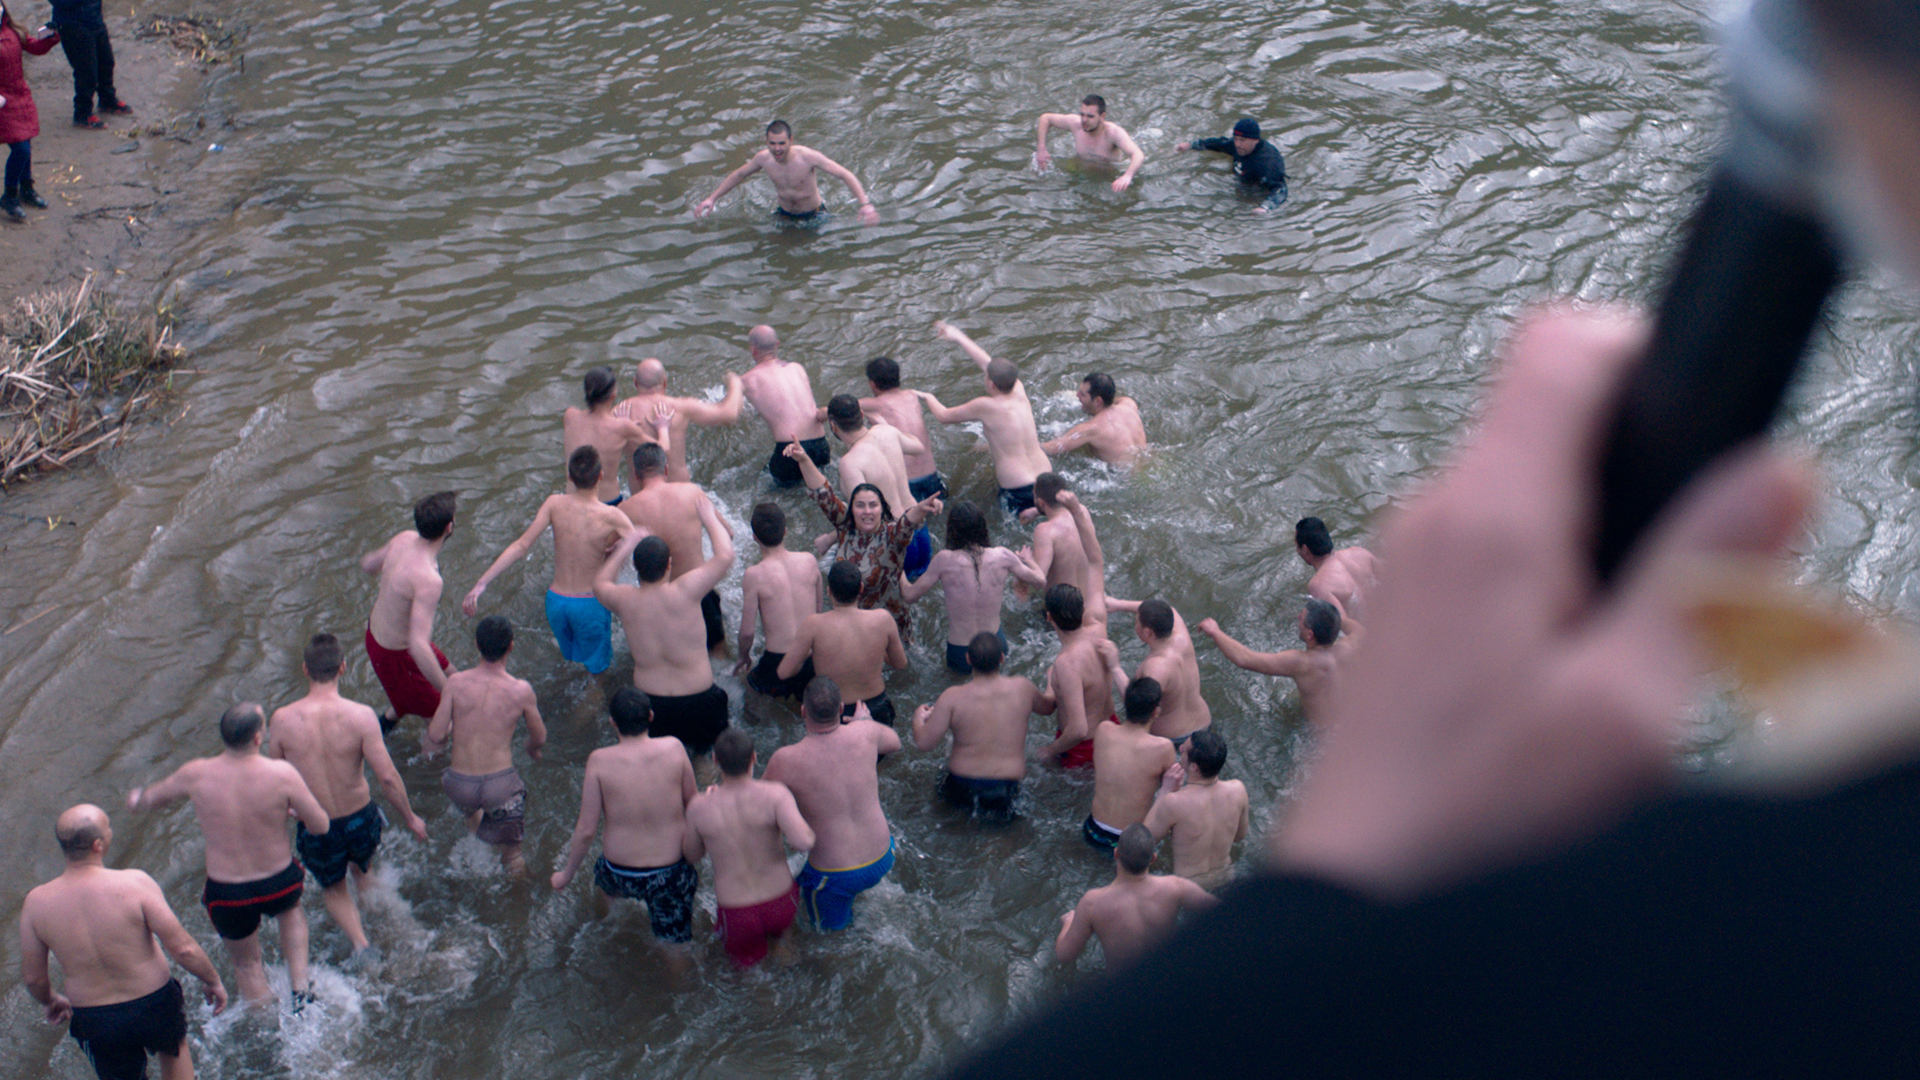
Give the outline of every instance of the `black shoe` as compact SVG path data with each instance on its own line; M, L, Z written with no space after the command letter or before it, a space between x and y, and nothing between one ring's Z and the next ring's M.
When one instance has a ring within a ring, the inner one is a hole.
M104 129L107 125L97 116L90 115L83 118L75 118L73 122L75 127L97 130Z
M38 195L37 191L30 185L23 185L19 193L19 201L27 206L42 210L48 209L48 203Z
M20 204L16 194L9 193L0 197L0 213L13 222L24 222L28 219L20 209Z
M117 103L110 106L101 106L99 112L115 115L132 115L134 112L133 108L123 103Z

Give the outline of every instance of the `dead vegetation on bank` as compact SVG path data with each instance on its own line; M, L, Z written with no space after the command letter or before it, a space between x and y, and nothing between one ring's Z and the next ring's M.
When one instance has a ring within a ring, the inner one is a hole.
M0 487L46 469L62 467L121 438L133 420L163 399L170 386L170 372L186 354L170 340L169 322L159 313L133 316L94 292L90 276L77 285L17 300L0 315Z
M230 60L236 55L239 45L240 31L215 18L192 16L152 15L136 27L135 37L140 40L163 40L177 50L188 54L203 67L210 67Z

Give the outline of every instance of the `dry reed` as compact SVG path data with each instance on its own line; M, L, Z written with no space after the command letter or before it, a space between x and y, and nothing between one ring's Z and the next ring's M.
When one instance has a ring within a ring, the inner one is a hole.
M215 65L233 58L237 47L239 31L228 29L221 19L192 16L153 15L136 27L135 38L142 40L165 40L177 50L190 54L195 61L203 66Z

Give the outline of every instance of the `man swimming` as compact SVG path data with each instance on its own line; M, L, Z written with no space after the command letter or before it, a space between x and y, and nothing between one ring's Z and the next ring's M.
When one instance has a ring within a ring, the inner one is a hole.
M378 575L378 590L364 640L371 664L390 702L391 713L381 715L382 731L390 733L400 720L411 714L430 719L436 711L452 665L431 641L434 613L444 585L436 561L453 529L456 495L449 491L426 496L414 505L415 531L398 533L385 544L362 558L361 567L366 573Z
M1335 550L1326 524L1318 517L1306 517L1296 523L1295 537L1297 554L1315 571L1305 588L1309 595L1335 604L1343 613L1362 619L1365 615L1365 594L1378 584L1378 562L1370 551L1357 545Z
M1228 754L1225 739L1210 730L1199 730L1180 749L1180 764L1166 772L1160 792L1143 823L1157 840L1173 835L1174 873L1211 889L1224 883L1230 870L1233 845L1244 839L1249 831L1249 801L1243 782L1219 779Z
M731 528L712 510L710 497L697 484L667 480L667 456L659 446L642 446L633 454L634 493L618 508L636 526L667 542L675 580L701 567L706 558L702 541L708 521L714 523L731 539ZM725 635L721 602L717 591L711 587L699 600L708 651L724 653ZM699 512L703 505L710 511L705 516Z
M776 216L795 223L814 223L824 214L815 173L821 170L843 182L859 202L861 222L868 225L877 223L878 215L859 180L853 173L821 153L793 142L790 124L777 118L766 126L766 146L725 178L715 192L695 206L694 217L703 217L712 212L718 199L757 172L764 171L774 183L777 201Z
M1043 695L1028 678L1000 673L1006 650L996 633L976 633L967 646L971 676L968 682L945 690L935 703L921 705L912 716L912 733L915 746L922 751L935 750L951 731L953 741L945 774L938 790L954 807L1001 819L1012 817L1026 767L1026 740L1030 715L1043 707Z
M748 332L748 347L754 363L741 377L745 396L762 418L776 442L766 468L777 486L790 487L802 481L799 467L784 455L785 446L797 440L816 466L824 468L830 460L830 451L818 413L818 407L808 374L802 366L778 358L779 338L771 326L759 325Z
M563 414L563 459L571 463L573 453L582 446L591 446L605 467L594 488L596 498L609 505L617 505L622 501L620 470L629 453L642 444L669 441L674 410L671 403L657 402L645 413L629 417L615 414L616 380L612 369L604 366L590 369L582 379L586 408L568 407Z
M1023 521L1034 517L1033 483L1040 474L1051 470L1051 463L1040 447L1031 406L1014 363L992 357L966 334L943 320L933 324L938 337L956 344L982 369L988 393L950 410L928 391L916 392L936 420L944 424L981 422L1005 507Z
M670 416L669 435L664 441L668 450L667 479L675 481L692 481L687 461L688 429L690 425L711 426L730 425L738 421L744 405L744 392L740 376L730 371L723 373L725 388L723 399L717 403L694 398L670 396L666 393L667 369L658 358L646 358L635 367L636 394L620 402L613 410L615 416L643 423L647 417L662 413Z
M1150 831L1137 823L1125 830L1114 848L1115 876L1111 884L1088 891L1071 911L1063 915L1055 946L1056 959L1065 965L1076 961L1091 938L1098 936L1111 970L1133 963L1175 928L1180 910L1205 911L1218 902L1201 887L1184 877L1149 875L1156 845Z
M1042 444L1042 450L1050 456L1064 454L1082 447L1090 449L1098 459L1109 464L1125 465L1133 463L1148 445L1137 401L1127 396L1116 397L1116 387L1111 376L1102 372L1092 372L1076 386L1076 396L1089 418L1075 424L1060 436Z
M857 607L862 579L856 564L844 559L835 562L826 577L832 605L827 612L809 615L801 621L794 645L778 664L777 675L782 680L794 678L810 657L817 674L832 680L845 699L845 715L851 716L859 703L865 702L872 719L890 727L896 722L896 710L887 693L883 666L903 670L908 662L897 624L889 611Z
M786 516L777 504L766 501L755 506L748 524L761 550L761 561L743 571L738 660L732 673L737 677L745 673L749 687L770 697L798 697L815 675L812 660L808 658L793 677L781 680L777 672L784 655L794 649L802 619L818 611L821 592L821 575L815 557L785 548ZM752 650L757 624L765 626L765 648L757 664L752 662Z
M611 614L593 595L591 580L618 539L634 528L630 515L599 500L595 489L604 471L596 450L588 444L573 450L568 463L570 490L546 497L526 531L503 550L462 600L462 611L470 617L477 614L479 600L492 580L525 557L544 531L551 529L554 539L553 579L545 598L546 615L564 659L582 664L592 674L606 672L612 657Z
M1131 680L1123 693L1123 724L1097 724L1093 733L1095 789L1091 810L1082 827L1083 838L1096 848L1111 850L1126 827L1144 821L1165 774L1177 764L1178 753L1170 740L1152 733L1152 723L1157 719L1162 700L1162 688L1155 679L1144 677Z
M756 755L750 735L731 727L716 739L713 756L721 772L721 782L696 796L688 808L684 858L696 865L703 856L712 860L716 931L735 967L748 968L767 957L770 945L780 942L796 917L801 892L786 862L786 846L803 853L811 851L817 837L802 815L792 792L781 784L752 778Z
M1344 669L1350 664L1360 636L1358 623L1342 619L1337 608L1331 602L1310 598L1303 608L1298 624L1300 636L1307 648L1268 653L1255 652L1230 636L1211 618L1202 621L1196 628L1211 637L1224 655L1235 666L1262 674L1293 678L1299 691L1303 718L1312 723L1322 716L1325 704Z
M1288 196L1287 180L1283 158L1278 149L1262 137L1260 125L1251 117L1243 117L1235 121L1230 136L1194 140L1180 143L1174 148L1180 152L1191 150L1227 153L1233 158L1232 171L1243 187L1264 192L1264 197L1254 213L1265 214L1283 204Z
M1077 115L1052 113L1042 114L1038 122L1036 138L1035 167L1044 172L1050 164L1047 142L1050 129L1070 131L1074 138L1076 155L1083 160L1108 164L1123 156L1129 160L1123 173L1112 182L1112 190L1117 193L1126 191L1144 161L1144 155L1129 134L1117 124L1106 119L1106 102L1100 95L1090 94L1083 98Z
M526 787L512 761L512 739L523 718L526 726L526 755L537 763L547 736L531 684L508 673L504 663L513 643L513 628L503 616L493 615L480 620L474 638L482 662L451 677L440 707L430 722L422 746L430 756L451 743L449 767L442 775L442 787L450 802L466 816L468 827L478 839L494 847L505 870L516 878L526 873L520 847L524 834Z

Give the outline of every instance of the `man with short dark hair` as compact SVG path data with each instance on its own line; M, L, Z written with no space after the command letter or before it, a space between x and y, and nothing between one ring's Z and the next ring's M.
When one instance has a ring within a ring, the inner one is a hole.
M442 787L450 802L466 816L468 827L478 839L494 847L508 873L516 878L526 873L520 847L524 833L526 788L513 762L512 738L523 719L526 725L526 755L537 763L547 734L531 684L508 673L504 662L514 643L511 624L501 615L482 618L474 635L481 663L451 677L440 706L429 723L422 745L431 756L451 744L449 767L442 775Z
M738 422L745 401L741 376L731 371L723 372L724 392L722 400L716 403L696 398L674 396L666 394L667 370L658 358L647 358L635 366L636 394L620 402L612 411L616 417L642 422L648 417L666 413L670 418L669 435L662 441L668 453L667 479L684 482L693 480L687 461L688 429L690 425L711 426L730 425Z
M380 716L383 733L389 733L408 714L430 719L437 710L451 664L431 640L435 611L443 586L436 561L453 529L456 495L448 490L423 497L414 507L415 530L396 534L384 545L363 557L360 565L365 573L378 575L378 591L363 640L372 666L390 702L391 713Z
M1152 677L1135 677L1123 690L1123 723L1095 725L1093 733L1095 788L1091 810L1083 823L1082 836L1094 848L1111 850L1126 827L1144 821L1165 775L1177 765L1178 753L1170 740L1152 733L1151 727L1161 712L1162 686Z
M630 686L616 690L607 708L619 741L589 753L582 778L581 808L564 866L551 876L553 889L565 889L578 871L604 818L602 853L593 870L603 912L608 898L630 898L645 903L655 941L668 947L690 943L698 873L682 853L686 827L686 808L697 792L690 758L679 741L670 735L652 736L649 731L652 710L646 694Z
M1036 170L1045 172L1051 161L1047 146L1049 130L1055 129L1072 132L1074 139L1076 156L1085 162L1111 166L1118 157L1128 158L1126 169L1112 183L1112 190L1117 193L1127 190L1144 161L1144 154L1128 133L1117 124L1106 119L1106 101L1101 95L1089 94L1082 99L1077 115L1050 113L1042 114L1038 121L1034 159Z
M899 363L892 358L881 356L868 361L866 376L873 396L859 399L860 408L870 418L884 422L920 444L923 448L918 452L907 452L905 456L911 502L922 502L937 495L946 495L947 489L933 456L921 401L915 392L901 388Z
M1039 751L1041 759L1069 768L1094 765L1093 728L1104 720L1115 724L1119 721L1111 706L1114 689L1124 692L1129 680L1120 665L1118 649L1107 635L1103 621L1087 620L1087 605L1081 592L1072 585L1061 584L1050 587L1045 594L1045 617L1057 636L1061 647L1048 673L1047 696L1054 704L1057 723L1056 738ZM1102 719L1098 714L1104 711L1110 715Z
M1242 117L1234 123L1230 136L1194 140L1177 144L1175 150L1181 152L1192 150L1226 153L1233 158L1232 170L1235 177L1246 190L1262 192L1264 196L1254 212L1263 215L1283 204L1288 196L1287 177L1281 152L1263 137L1259 123L1251 117Z
M217 1016L227 1005L227 991L209 958L175 916L158 884L142 870L109 870L103 861L113 833L106 813L95 805L77 804L59 815L54 832L67 862L61 875L29 891L22 904L19 932L22 982L51 1024L71 1020L69 1031L102 1080L144 1078L147 1054L159 1055L161 1080L188 1080L194 1075L182 989L169 970L166 954L200 979L205 999ZM65 974L63 991L54 991L47 958L51 952Z
M738 728L729 728L716 739L714 754L722 781L696 796L686 810L685 858L696 865L703 856L712 859L716 906L715 927L726 951L736 968L749 968L767 956L771 945L781 942L797 913L801 890L787 866L785 845L803 853L813 849L816 834L803 817L792 792L782 784L752 778L756 755L751 737Z
M940 791L949 804L984 816L1003 820L1013 816L1022 778L1026 771L1026 740L1030 715L1043 707L1043 695L1028 678L1001 674L1005 650L998 635L985 632L974 635L967 648L971 674L968 682L945 690L934 703L920 705L912 717L912 738L919 751L932 751L951 733L953 741Z
M694 208L694 217L703 217L712 212L717 200L756 172L765 171L775 186L777 204L774 215L783 222L808 225L820 223L825 216L815 174L820 170L842 181L859 201L860 217L863 225L877 224L877 213L860 182L852 172L821 153L793 142L790 124L777 118L766 126L766 146L726 177L714 192Z
M1297 522L1295 533L1297 553L1314 571L1305 589L1310 596L1333 603L1343 613L1364 618L1365 594L1378 584L1376 559L1367 549L1357 546L1335 549L1326 525L1318 517L1306 517Z
M1181 615L1163 599L1155 598L1138 602L1108 598L1111 609L1136 613L1136 634L1149 650L1134 674L1134 678L1153 677L1163 690L1160 714L1153 724L1153 733L1171 739L1177 748L1195 732L1211 725L1211 710L1201 693L1201 679L1190 633Z
M247 1004L261 1008L273 1003L256 935L262 918L276 918L295 1011L313 999L308 984L308 926L300 904L305 875L287 837L286 819L293 815L315 836L328 833L331 819L292 764L265 758L260 752L267 717L259 704L241 703L229 708L219 722L223 753L190 761L163 780L128 793L128 808L137 811L160 807L183 798L190 799L205 838L206 883L202 902L234 965L236 985Z
M1245 786L1238 780L1220 780L1228 749L1222 736L1208 729L1197 730L1180 749L1180 763L1166 772L1159 794L1143 822L1157 839L1173 835L1174 873L1211 889L1225 883L1230 872L1233 845L1244 839L1249 829L1249 804Z
M596 487L604 471L598 453L592 445L581 445L569 457L569 490L546 497L528 528L497 557L462 600L462 611L470 617L476 615L480 598L492 580L525 557L544 531L552 530L554 546L553 579L544 599L546 615L563 658L583 665L593 675L607 671L612 658L611 613L593 596L592 579L608 552L634 526L629 515L597 498Z
M1110 884L1087 891L1072 911L1063 915L1055 946L1056 959L1063 964L1076 961L1091 938L1098 936L1111 971L1131 964L1175 928L1180 910L1206 911L1218 903L1204 888L1182 877L1148 875L1157 844L1145 826L1136 823L1125 829L1114 845L1115 877Z
M815 675L810 656L790 679L777 676L780 663L797 641L801 621L819 609L822 576L814 556L785 548L786 518L779 505L765 501L754 507L749 526L761 550L761 560L743 572L739 652L733 675L746 674L749 687L770 697L798 697ZM757 664L752 663L752 648L757 624L765 625L765 648Z
M881 881L894 863L894 841L878 795L878 759L901 748L900 738L891 727L866 719L843 720L841 692L830 677L817 677L805 692L802 712L806 730L801 740L774 751L763 778L789 787L806 822L815 833L815 842L798 880L803 908L819 930L841 930L851 923L853 898Z
M1089 589L1086 557L1074 515L1058 497L1069 490L1064 479L1056 472L1048 471L1037 476L1033 489L1034 504L1043 519L1034 524L1030 556L1034 564L1045 575L1048 586L1068 583L1086 595Z
M864 482L877 488L889 506L908 507L921 500L910 497L909 472L905 458L907 453L926 450L923 443L884 423L869 425L858 399L848 393L834 396L826 407L831 429L846 447L839 461L839 489L851 493ZM916 530L903 558L903 570L909 580L916 580L925 569L932 553L930 536L924 524Z
M719 547L707 530L717 527L731 541L731 528L711 508L711 498L695 483L670 481L666 478L667 456L662 447L649 445L638 448L633 454L634 492L618 509L635 525L666 542L671 556L672 580L700 569L705 561L704 537L719 551ZM711 586L699 600L708 652L725 653L725 632L721 602L716 589ZM703 516L699 508L705 503L709 512Z
M1003 501L1009 513L1028 521L1034 516L1033 483L1040 474L1051 470L1051 463L1041 449L1028 396L1020 380L1017 367L1010 361L994 358L959 329L941 320L934 324L936 335L959 346L980 368L986 380L986 394L950 410L928 391L916 392L936 421L946 424L981 422Z
M1327 601L1310 598L1304 606L1298 622L1299 635L1307 648L1268 653L1256 652L1231 637L1210 617L1196 627L1210 637L1234 666L1262 674L1292 678L1299 691L1303 718L1312 723L1323 719L1326 703L1353 656L1362 635L1360 624L1350 619L1343 620L1337 608Z
M844 559L835 562L826 577L832 605L827 612L810 615L801 621L794 645L778 664L777 676L783 680L795 677L810 657L819 676L830 679L845 696L845 715L852 716L858 705L864 702L872 719L890 727L896 722L896 710L886 691L884 667L903 669L908 663L895 618L883 609L859 609L860 573L854 563Z
M586 408L568 407L563 414L563 451L571 480L573 455L582 447L593 447L603 468L592 490L597 499L612 507L623 501L619 471L629 454L643 444L659 444L664 448L669 441L674 409L671 403L657 403L645 416L633 418L615 413L617 381L611 368L600 366L587 371L583 381Z
M274 711L266 755L292 763L331 820L327 832L315 836L302 823L296 826L295 848L303 865L322 887L324 906L348 939L356 957L371 948L347 880L350 870L354 888L364 895L369 885L370 862L381 841L385 818L372 801L364 770L370 767L388 801L409 831L424 842L426 824L411 808L402 778L392 763L373 709L342 697L336 684L342 665L342 649L333 634L315 634L305 649L302 666L309 683L307 695Z
M1099 372L1092 372L1076 387L1076 397L1089 418L1075 424L1060 436L1043 443L1042 450L1049 455L1065 454L1081 447L1090 448L1098 459L1109 464L1129 465L1149 446L1137 402L1129 397L1117 396L1112 376Z

